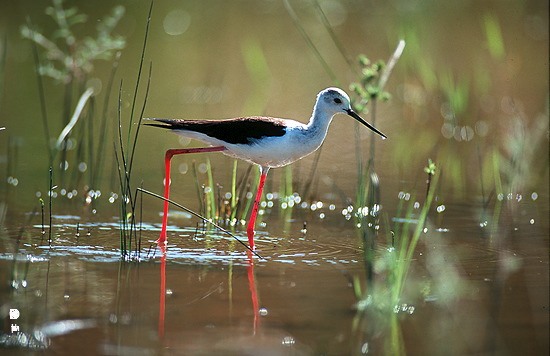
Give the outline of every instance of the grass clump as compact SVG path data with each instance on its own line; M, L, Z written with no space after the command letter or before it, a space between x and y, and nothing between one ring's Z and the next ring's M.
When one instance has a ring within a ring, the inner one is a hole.
M87 22L87 15L80 13L76 7L64 8L63 0L52 0L52 6L46 8L45 13L53 19L57 28L49 37L36 30L30 22L21 28L21 33L23 37L32 41L44 50L43 57L38 66L38 74L52 78L59 82L66 84L73 82L82 83L93 70L95 60L111 60L116 53L124 48L126 43L124 37L112 33L114 29L124 14L125 10L124 6L115 6L109 15L100 20L96 26L97 34L95 38L87 37L79 39L75 33L75 26Z
M123 132L121 115L122 111L121 107L123 82L120 83L118 102L118 148L115 142L115 156L117 161L121 195L120 216L120 221L121 225L120 234L120 245L121 257L127 260L132 258L132 243L134 243L135 252L134 259L139 260L140 256L141 239L140 228L138 232L136 215L137 203L137 193L141 188L134 189L132 183L132 172L135 154L143 116L147 101L151 80L152 64L150 64L147 82L142 107L137 119L134 121L136 108L136 104L141 83L141 78L153 6L152 0L149 11L144 36L144 40L139 64L139 68L135 85L133 99L129 115L129 121L125 141Z
M88 21L88 16L80 12L74 7L66 8L63 0L52 0L52 5L46 8L45 12L55 22L56 30L49 34L42 33L27 17L27 24L21 27L21 35L32 42L36 72L44 134L49 162L49 166L58 167L60 174L60 184L64 187L66 171L73 166L71 184L76 184L84 172L88 171L89 175L87 186L96 186L105 153L105 140L94 140L96 132L92 122L99 121L101 129L99 137L106 136L106 109L102 110L101 120L95 120L94 89L86 82L93 73L95 63L100 60L108 61L113 60L117 63L119 54L126 44L124 36L112 34L115 28L124 14L125 8L121 6L115 6L110 13L97 22L95 36L78 36L79 26ZM63 128L54 144L52 140L52 128L48 116L45 84L42 78L49 78L62 85L64 90L63 104L59 121ZM107 105L112 79L110 80L104 105ZM77 123L86 119L89 121L87 125ZM74 155L68 152L75 150ZM94 141L98 143L94 149Z

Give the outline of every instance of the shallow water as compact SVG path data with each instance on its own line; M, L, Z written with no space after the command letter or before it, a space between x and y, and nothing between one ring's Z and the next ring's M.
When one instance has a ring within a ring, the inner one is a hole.
M518 222L505 231L497 246L489 240L475 219L453 214L451 206L446 209L440 227L430 225L415 252L405 292L397 305L389 306L375 294L389 287L381 265L375 266L377 272L366 309L360 312L349 280L354 276L364 278L363 258L353 224L338 212L327 212L327 220L341 221L336 232L329 226L306 216L310 229L302 230L304 224L298 219L288 225L288 233L277 231L282 222L275 216L268 220L273 229L259 227L257 235L258 252L263 258L254 257L228 235L209 229L180 226L181 221L170 223L169 241L165 253L154 243L159 231L158 222L142 223L140 262L120 262L118 222L80 221L77 227L75 216L58 216L53 219L54 237L50 245L40 223L27 228L19 238L17 228L9 229L2 241L1 268L4 280L9 280L8 271L15 271L14 288L2 288L3 313L7 322L7 309L17 308L21 315L17 322L20 337L25 337L23 344L9 350L25 353L34 349L67 354L155 354L302 355L391 354L396 350L403 350L408 354L541 354L549 346L545 331L548 324L548 237L542 225ZM386 241L380 240L377 248L378 262L392 252ZM1 339L4 345L13 345L15 334L4 333ZM246 241L244 229L236 229L235 236ZM531 201L517 207L530 210L535 203Z

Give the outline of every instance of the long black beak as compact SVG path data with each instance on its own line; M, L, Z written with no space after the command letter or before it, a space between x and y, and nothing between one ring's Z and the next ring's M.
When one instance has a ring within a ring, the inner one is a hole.
M384 140L385 139L388 137L385 135L373 126L364 120L356 113L352 110L350 109L346 109L345 112L350 116L370 129L381 136Z

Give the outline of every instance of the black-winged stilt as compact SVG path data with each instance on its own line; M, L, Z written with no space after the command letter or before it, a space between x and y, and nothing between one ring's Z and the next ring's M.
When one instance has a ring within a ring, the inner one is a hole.
M169 199L170 173L170 162L172 157L178 154L220 151L226 155L244 160L259 166L261 170L261 174L258 189L247 228L247 234L250 248L254 249L254 234L255 222L266 176L270 168L275 168L285 166L310 154L319 148L326 136L329 125L336 114L344 113L352 117L378 134L385 139L385 135L364 120L351 109L349 96L342 90L337 88L327 88L319 93L309 122L305 124L292 120L267 117L246 117L224 120L190 120L168 119L148 119L158 122L146 124L169 129L182 136L198 140L210 145L212 147L184 149L168 149L165 155L165 198ZM165 199L162 230L158 242L166 242L166 232L168 209L168 201Z

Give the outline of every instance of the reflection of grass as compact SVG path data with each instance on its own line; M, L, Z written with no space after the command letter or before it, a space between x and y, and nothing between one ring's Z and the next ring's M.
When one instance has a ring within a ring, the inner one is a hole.
M11 264L10 281L9 285L14 289L25 288L27 287L27 277L30 265L30 258L27 257L23 267L21 269L21 264L18 260L20 250L22 243L23 234L25 233L25 227L31 226L32 220L36 213L34 210L32 213L28 215L26 220L20 229L15 239L15 243L14 247L12 263Z
M407 204L403 198L399 201L394 228L389 239L392 247L376 253L371 246L366 246L364 241L366 272L367 276L366 283L357 276L350 277L357 300L357 312L352 325L352 329L357 338L365 333L369 339L368 344L372 343L382 333L388 336L380 348L384 350L383 354L400 355L404 354L404 347L399 320L399 314L413 314L415 306L402 301L405 285L417 244L426 231L427 218L438 187L438 174L435 174L428 189L428 196L419 214L416 213L414 197L409 198ZM373 224L378 214L366 214L361 223ZM378 188L376 181L372 178L369 185L372 196L376 196ZM422 293L420 285L416 284L412 289L416 288L417 296ZM362 340L357 340L360 344L365 345ZM375 201L375 197L370 199L371 203ZM417 224L413 229L410 224ZM369 324L377 325L374 328Z
M403 291L404 283L408 274L413 255L422 233L427 231L426 224L427 219L430 208L435 198L435 193L438 188L438 183L439 175L435 174L429 189L427 197L418 216L415 211L417 203L414 196L401 197L397 208L395 224L391 233L389 253L385 257L381 257L385 261L376 261L381 266L386 266L381 269L388 272L387 282L391 293L391 298L384 297L382 304L392 306L397 304ZM360 280L356 280L354 284L356 295L360 300L367 300L373 292L362 288ZM411 231L411 224L415 224L415 228Z
M412 219L412 208L414 199L411 199L405 217L405 223L400 233L396 238L397 241L396 246L397 256L391 271L391 280L395 281L392 287L392 300L397 303L403 291L404 284L408 275L411 261L420 237L423 232L425 232L427 219L430 208L435 196L435 192L437 189L437 184L439 176L435 174L428 189L426 200L418 217L418 221L411 237L409 234L409 226Z
M543 143L548 129L548 115L540 115L528 129L521 117L522 113L517 113L513 119L509 121L503 140L503 150L496 146L489 150L482 162L486 162L487 172L480 171L480 179L487 177L489 183L482 183L493 187L490 195L484 198L483 214L481 218L480 226L489 228L489 234L492 243L495 243L500 235L499 230L506 224L500 224L500 216L503 208L507 206L514 220L518 215L514 203L523 200L526 188L540 185L539 179L544 179L548 171L548 165L537 165L537 160L543 150L548 148L547 143ZM488 210L491 200L495 200L491 218Z

